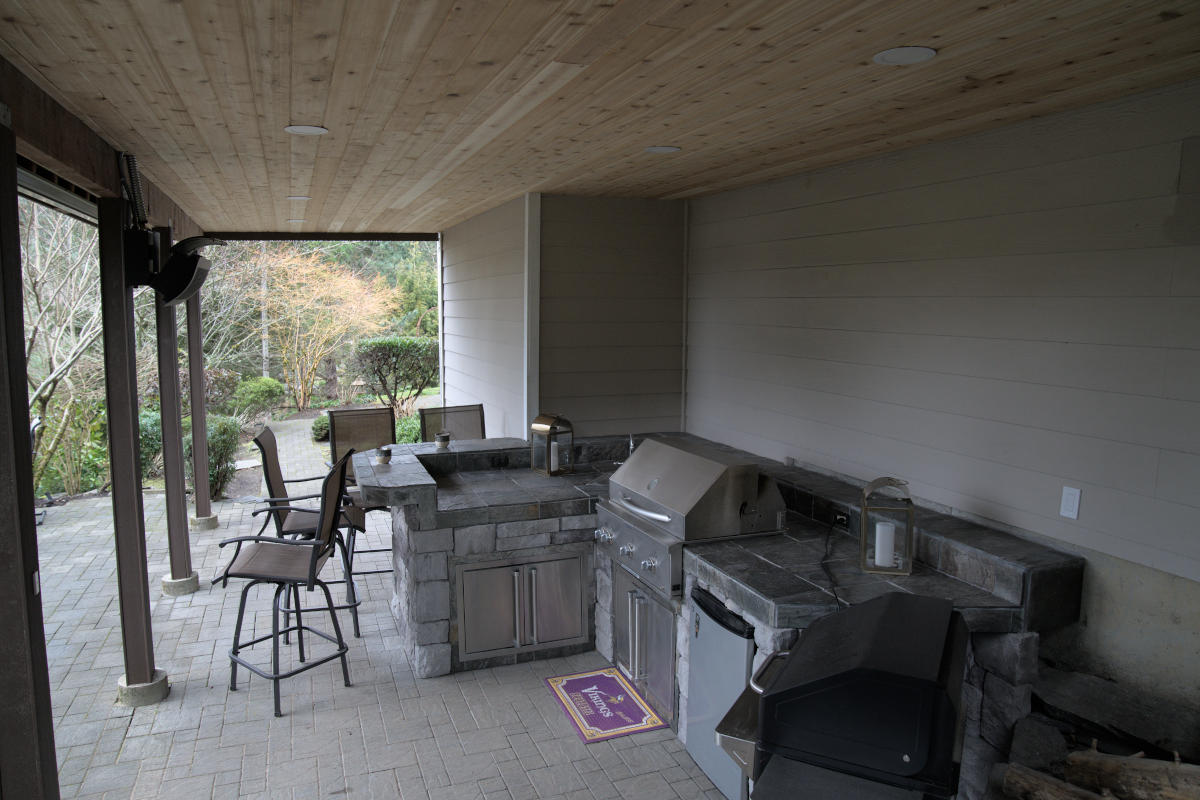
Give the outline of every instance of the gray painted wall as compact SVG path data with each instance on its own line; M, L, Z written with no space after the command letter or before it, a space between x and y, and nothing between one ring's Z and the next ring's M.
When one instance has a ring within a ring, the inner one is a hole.
M525 199L518 198L453 227L443 233L443 284L442 288L445 391L446 405L484 403L486 433L492 437L508 436L525 437L527 433L524 404L525 323L524 318L525 266Z
M543 195L541 201L540 408L570 418L578 435L680 430L681 425L684 261L684 204L679 201L664 201Z
M1088 581L1087 624L1059 637L1061 654L1141 682L1170 681L1159 689L1200 701L1193 667L1200 662L1200 490L1200 137L1200 81L1137 97L693 201L690 207L688 287L686 430L781 460L787 456L862 480L886 474L907 478L915 497L1051 538L1069 549L1099 553ZM1083 489L1078 521L1058 516L1063 485Z

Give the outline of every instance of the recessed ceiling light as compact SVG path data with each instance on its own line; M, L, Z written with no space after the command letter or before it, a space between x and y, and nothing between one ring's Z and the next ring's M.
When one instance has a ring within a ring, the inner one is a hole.
M322 126L314 125L295 124L284 127L285 132L295 135L304 136L317 136L329 133L328 129Z
M311 196L296 195L287 196L287 200L300 201L310 200Z
M301 223L305 222L305 219L288 219L287 222L290 223Z
M928 61L935 57L937 51L931 48L919 46L902 46L885 50L875 54L873 58L874 62L883 65L910 65Z
M654 146L649 146L645 148L645 152L655 154L662 154L679 152L681 148L677 146L663 145L658 145Z

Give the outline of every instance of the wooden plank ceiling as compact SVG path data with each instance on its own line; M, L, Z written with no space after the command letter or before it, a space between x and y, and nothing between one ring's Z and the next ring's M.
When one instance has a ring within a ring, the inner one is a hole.
M859 2L816 0L207 0L0 0L0 53L117 147L137 155L143 171L207 230L336 233L437 231L528 191L665 198L711 193L1104 100L1200 75L1200 2L1111 2L1104 0L878 0ZM910 67L877 66L871 55L896 45L924 45L940 51L934 61ZM329 135L297 138L283 131L290 123L324 125ZM676 145L682 151L658 156L644 152L648 145Z

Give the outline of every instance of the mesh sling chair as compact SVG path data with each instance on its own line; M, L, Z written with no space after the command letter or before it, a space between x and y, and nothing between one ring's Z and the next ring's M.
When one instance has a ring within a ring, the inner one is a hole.
M337 527L344 524L343 503L348 454L337 462L322 483L314 535L309 539L292 539L259 535L230 538L220 542L220 547L236 543L237 548L224 574L225 578L243 578L249 581L242 590L230 655L230 691L237 691L237 665L273 682L274 716L281 717L280 681L333 660L340 659L345 686L351 686L346 655L349 647L342 636L334 603L327 584L318 578L321 569L336 548ZM275 584L271 633L242 641L241 636L247 598L251 589L261 583ZM333 636L304 624L300 602L300 585L311 591L318 586L324 595L333 628ZM283 672L280 666L280 637L292 632L296 633L300 666ZM273 642L270 672L253 664L240 655L241 651L269 639ZM335 651L306 663L304 638L306 632L337 645ZM284 605L290 593L294 598L295 625L289 625ZM285 628L280 628L280 613L285 613Z
M361 409L333 410L328 412L331 462L336 461L348 450L363 452L394 443L396 438L395 412L390 406ZM387 506L365 506L360 491L356 486L352 467L348 476L349 487L347 493L350 501L364 522L357 527L365 533L365 516L368 511L389 510ZM347 543L351 567L356 553L391 553L391 547L356 549L356 532L352 529L348 534ZM358 575L391 573L391 567L384 569L355 571Z
M483 404L423 408L419 410L421 441L433 441L436 434L443 431L450 432L452 439L486 439Z
M261 453L265 480L269 497L265 498L266 507L252 511L252 516L265 515L258 536L263 534L268 524L274 522L277 536L306 539L312 538L317 532L318 508L295 505L296 501L309 500L320 497L320 493L289 496L286 484L321 480L320 476L289 479L283 478L275 435L269 426L265 426L253 440ZM353 579L352 542L355 529L362 526L362 514L352 507L343 508L346 532L344 539L336 525L334 533L335 544L341 551L344 578L330 583L344 582L346 586L346 602L335 608L351 610L354 636L360 637L358 607L361 603ZM285 604L283 609L285 616L291 613L291 608Z

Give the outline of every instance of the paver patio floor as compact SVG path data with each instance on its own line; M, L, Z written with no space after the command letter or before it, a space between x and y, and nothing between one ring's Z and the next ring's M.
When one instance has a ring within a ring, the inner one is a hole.
M352 687L344 687L336 661L282 682L283 718L274 718L270 683L239 670L239 691L230 692L228 654L241 586L210 587L208 581L229 554L216 546L221 539L256 532L261 517L251 520L252 505L225 500L214 504L220 528L191 533L193 565L202 579L197 593L174 598L161 595L160 579L169 572L162 494L146 494L145 509L156 665L170 676L171 694L159 704L133 709L115 704L117 681L124 673L115 568L110 497L85 498L51 509L38 531L43 603L62 797L97 798L425 798L597 798L720 798L670 730L654 731L583 746L543 682L544 677L601 666L604 660L595 653L417 680L400 650L397 626L389 610L391 574L360 577L362 637L352 638L349 612L338 612L348 642ZM271 424L280 438L281 461L288 476L320 474L327 452L308 438L309 420ZM249 604L256 632L270 631L271 587L257 587ZM366 548L390 542L387 514L369 514ZM385 564L386 553L360 558L360 570ZM327 630L329 617L313 614L312 624ZM324 577L339 573L331 563ZM270 649L259 646L265 664Z

